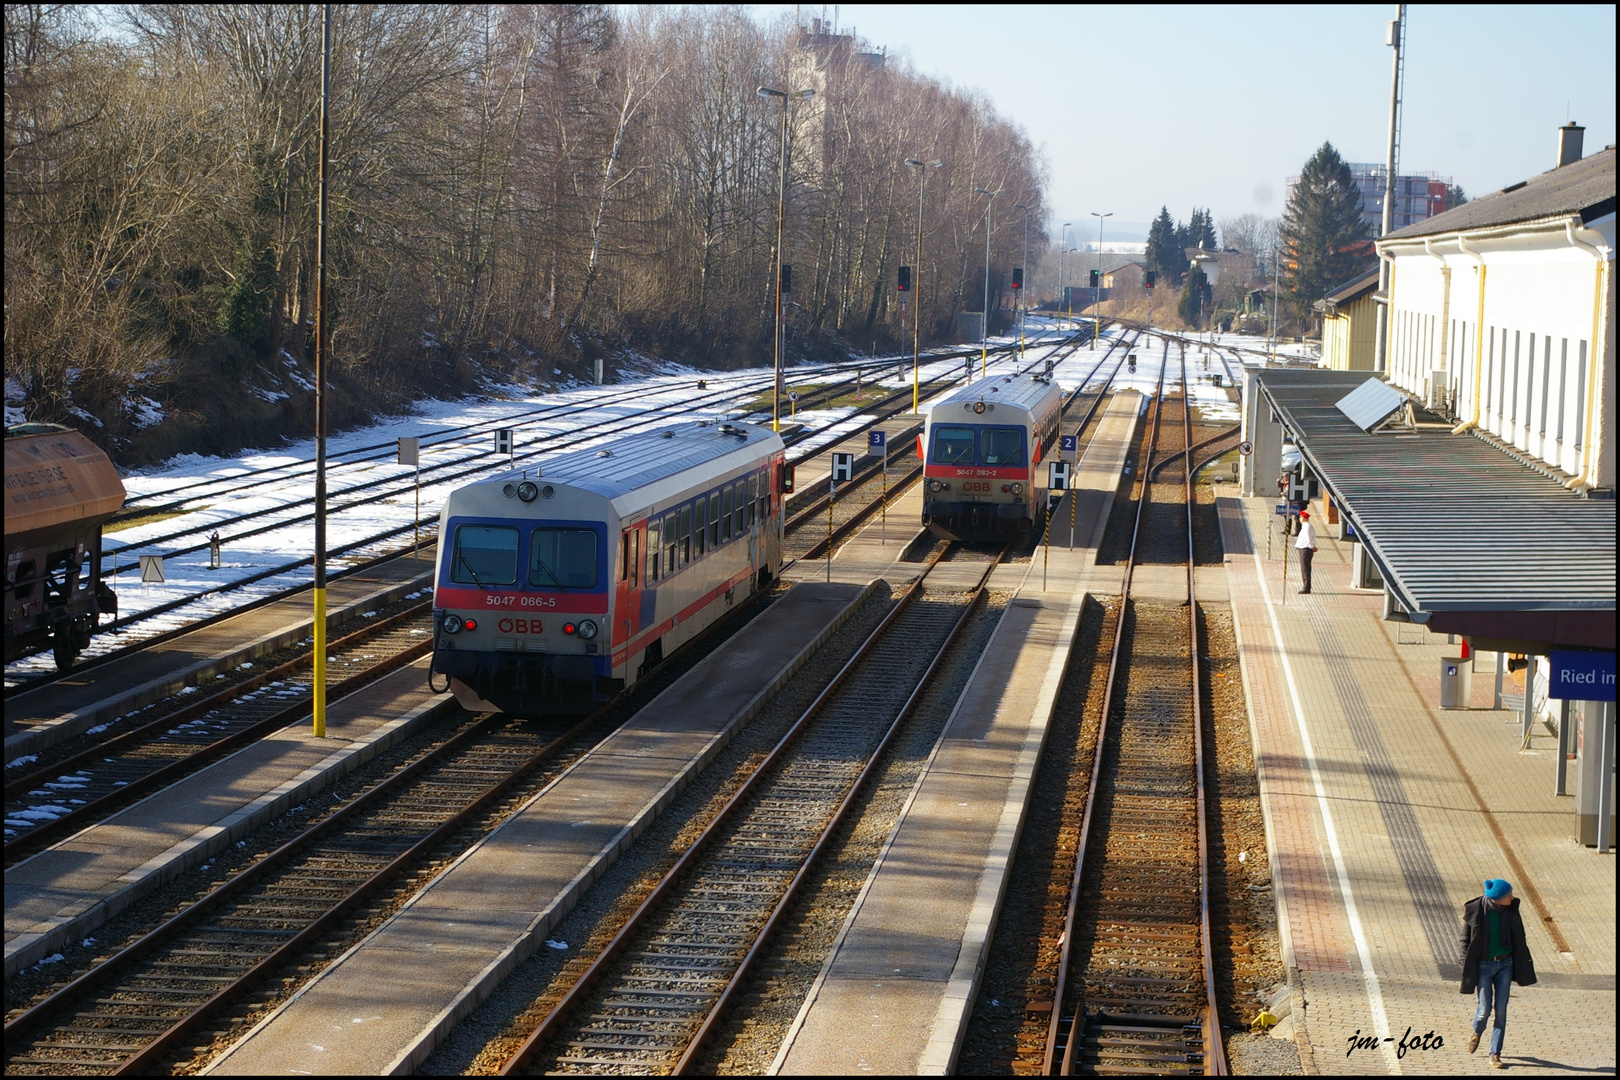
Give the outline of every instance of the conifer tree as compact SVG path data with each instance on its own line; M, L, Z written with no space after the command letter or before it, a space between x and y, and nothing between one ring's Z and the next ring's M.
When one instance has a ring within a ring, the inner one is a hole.
M1350 169L1330 143L1325 141L1304 167L1286 208L1280 234L1283 250L1281 282L1301 318L1310 311L1310 305L1333 288L1370 269L1377 261L1369 242L1369 232L1361 216L1361 196Z
M1166 284L1172 283L1181 271L1180 263L1185 261L1180 249L1180 239L1175 222L1169 213L1167 207L1162 207L1160 213L1150 226L1145 252L1147 269L1153 270L1166 280Z

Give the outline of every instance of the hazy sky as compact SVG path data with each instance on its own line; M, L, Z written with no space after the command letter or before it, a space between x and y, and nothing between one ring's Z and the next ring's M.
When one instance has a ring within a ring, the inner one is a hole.
M1096 223L1089 213L1111 211L1124 232L1145 225L1164 204L1181 220L1197 205L1209 206L1217 218L1252 211L1274 216L1282 211L1285 182L1326 139L1349 161L1384 161L1392 51L1383 40L1396 6L900 6L860 4L838 7L838 25L958 86L979 88L1043 150L1051 173L1050 200L1057 221ZM1615 8L1611 6L1412 6L1408 8L1404 101L1399 169L1449 175L1474 198L1545 170L1555 163L1557 126L1571 119L1585 126L1586 153L1615 143ZM794 11L794 5L759 5L762 19ZM799 5L803 20L822 14L821 5Z

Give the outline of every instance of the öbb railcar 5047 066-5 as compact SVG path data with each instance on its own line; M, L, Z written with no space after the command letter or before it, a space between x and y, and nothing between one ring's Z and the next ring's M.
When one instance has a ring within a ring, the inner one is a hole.
M1005 540L1031 530L1036 515L1038 463L1057 435L1064 395L1048 374L986 378L966 385L930 407L918 454L924 458L924 503L922 521L935 535L956 540Z
M453 491L442 510L436 565L433 672L446 676L463 706L531 715L586 714L636 682L645 672L776 575L780 570L783 494L792 487L781 438L768 429L742 424L703 423L663 429L545 460L540 470L515 471Z

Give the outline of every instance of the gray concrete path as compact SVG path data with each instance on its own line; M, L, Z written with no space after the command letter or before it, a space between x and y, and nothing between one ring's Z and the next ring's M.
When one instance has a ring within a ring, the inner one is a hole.
M454 705L451 696L432 694L427 687L428 657L329 704L327 737L316 739L306 719L260 740L5 871L5 977L93 931L133 902L334 782Z
M1113 398L1078 469L1076 545L1037 551L1034 561L997 571L1023 578L1002 583L1018 588L979 662L770 1071L781 1074L941 1074L953 1071L988 951L1051 715L1062 682L1085 596L1099 584L1117 589L1117 570L1095 567L1095 557L1138 418L1140 396L1131 392ZM1067 541L1066 503L1058 511Z
M1439 660L1459 648L1415 625L1382 621L1379 594L1349 588L1351 544L1320 531L1311 596L1297 594L1297 562L1289 566L1285 592L1282 541L1275 535L1268 559L1265 531L1276 527L1270 499L1220 498L1220 518L1278 894L1284 953L1297 983L1294 1035L1309 1069L1327 1074L1488 1072L1485 1051L1465 1052L1474 999L1458 994L1460 911L1487 878L1506 877L1515 885L1540 982L1512 991L1503 1059L1511 1068L1550 1073L1611 1073L1615 1071L1615 863L1574 842L1574 799L1554 795L1555 739L1541 731L1523 748L1516 715L1491 709L1490 677L1475 678L1472 711L1438 709ZM1408 1028L1417 1038L1432 1031L1444 1042L1440 1049L1398 1051ZM1376 1049L1347 1050L1356 1031L1382 1040Z
M492 834L457 860L405 907L258 1025L209 1070L223 1075L407 1073L428 1056L441 1038L541 944L550 929L632 841L859 605L871 586L801 584L642 709L634 718L559 777Z
M5 750L6 760L47 748L214 675L287 646L309 635L313 625L309 590L302 590L278 601L173 638L96 667L74 673L48 686L7 697L5 705ZM419 559L399 558L332 582L328 590L328 626L334 628L432 583L432 556L425 552Z

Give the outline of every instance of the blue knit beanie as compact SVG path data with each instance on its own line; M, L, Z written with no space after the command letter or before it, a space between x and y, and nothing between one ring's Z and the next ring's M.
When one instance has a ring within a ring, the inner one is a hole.
M1487 899L1498 900L1511 894L1512 890L1511 884L1503 879L1486 879L1484 883L1484 894Z

